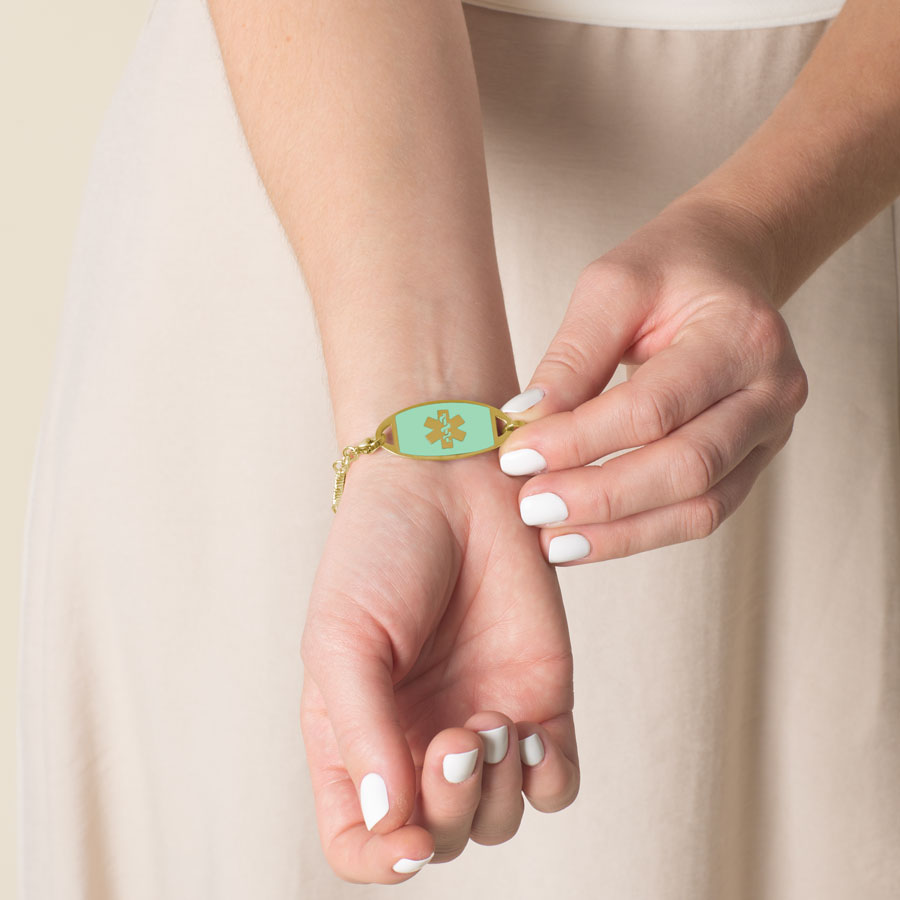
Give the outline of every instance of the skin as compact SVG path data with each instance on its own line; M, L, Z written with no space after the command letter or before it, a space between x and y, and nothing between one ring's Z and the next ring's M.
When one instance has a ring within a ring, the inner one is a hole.
M552 493L562 498L569 512L564 524L539 528L545 554L554 536L577 533L588 539L590 554L566 565L609 559L711 534L747 495L755 479L790 436L794 418L807 397L807 382L783 317L776 311L757 267L734 242L727 213L719 227L708 208L695 213L678 205L658 216L581 276L563 325L531 382L545 390L545 400L518 418L542 417L516 430L501 448L501 455L525 448L538 451L546 462L545 473L528 479L521 488L519 502L534 494ZM602 392L620 361L635 367L629 380ZM640 448L596 466L586 464L626 448Z
M540 810L554 811L572 802L578 787L568 635L554 571L543 558L537 536L516 517L516 485L498 470L495 454L452 462L410 461L381 452L354 461L315 580L302 645L305 674L301 715L323 849L334 870L348 881L393 883L409 879L390 868L400 858L450 860L472 839L490 844L513 836L525 797ZM339 446L359 442L389 413L428 397L475 398L498 406L518 390L494 246L478 93L462 4L454 1L212 0L209 5L235 104L258 171L302 267L319 326ZM480 756L473 782L451 786L430 762L482 745L477 730L515 723L508 759L492 768ZM375 771L385 778L392 810L370 833L364 825L358 797L361 779ZM532 772L516 759L517 739L535 732L543 737L547 756Z
M570 566L618 557L709 535L738 507L767 463L785 445L808 390L807 381L779 308L834 251L900 194L900 18L895 0L848 0L773 113L731 158L620 245L585 267L576 285L564 321L528 385L545 391L544 400L516 417L531 423L517 430L503 446L500 455L524 448L536 449L547 461L546 473L521 481L520 500L545 491L561 496L570 511L564 525L537 526L545 553L553 537L577 532L589 540L590 552ZM620 361L631 366L628 382L603 391ZM583 467L612 452L640 448L598 466Z
M472 839L494 844L516 833L524 796L540 810L557 811L575 799L578 782L568 635L555 574L544 558L551 537L577 526L590 540L589 562L708 534L739 504L764 466L786 440L808 387L779 308L817 266L900 193L900 19L892 0L848 0L786 96L766 122L733 156L610 253L585 265L561 328L530 382L547 392L502 449L538 448L548 461L547 473L514 479L499 471L496 453L454 462L410 461L381 451L354 461L315 579L302 646L305 674L301 716L324 851L335 872L349 881L407 881L390 868L398 858L450 860ZM500 406L518 390L494 249L477 88L460 0L341 0L208 0L229 83L257 169L300 262L316 311L340 447L361 440L389 413L428 398L472 398ZM565 527L526 527L515 513L518 498L550 489L565 497L571 513ZM367 772L380 772L387 783L391 811L369 832L359 811L358 786ZM486 765L479 731L504 723L514 731L504 761ZM479 750L475 771L463 784L449 784L440 771L444 754ZM534 732L544 740L547 756L533 769L518 762L515 739ZM583 465L611 450L639 446L627 460L585 470ZM600 394L619 361L638 367L627 383Z
M354 488L343 499L314 583L302 649L310 677L304 683L302 722L325 852L336 873L351 881L404 881L389 868L399 858L422 859L435 850L434 863L457 857L470 838L489 845L509 839L519 826L523 792L535 808L551 812L568 805L577 792L579 777L573 720L572 660L566 621L555 573L541 555L533 533L514 516L515 489L488 456L445 462L412 461L381 452L354 463ZM361 819L355 786L369 771L380 773L388 785L390 812L369 834ZM447 783L440 769L443 755L479 749L477 771L462 784ZM505 724L511 728L509 750L502 763L485 764L482 740L475 732ZM516 741L535 732L541 736L547 754L537 767L521 766Z

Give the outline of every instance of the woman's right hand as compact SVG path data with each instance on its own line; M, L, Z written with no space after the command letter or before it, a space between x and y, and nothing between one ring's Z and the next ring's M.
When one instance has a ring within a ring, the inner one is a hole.
M572 657L565 615L555 573L542 556L536 535L516 515L517 483L501 473L491 454L452 461L409 460L379 452L355 461L315 578L301 649L305 668L301 719L323 848L334 871L347 881L396 883L410 878L417 861L445 862L461 853L469 838L484 844L500 843L515 835L523 812L523 792L535 808L551 813L570 804L578 792L579 774L573 718Z

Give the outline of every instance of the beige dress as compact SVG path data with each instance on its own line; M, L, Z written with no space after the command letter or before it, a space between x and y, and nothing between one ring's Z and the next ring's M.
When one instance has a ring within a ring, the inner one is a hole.
M306 598L329 523L330 465L336 451L319 344L302 274L252 162L229 91L214 31L203 0L158 0L116 92L97 143L77 235L54 374L35 463L27 531L20 667L20 797L23 886L26 900L279 900L386 897L647 900L896 900L900 891L900 443L897 204L887 208L836 252L799 290L784 310L812 387L791 439L737 513L710 538L611 562L560 570L575 651L576 717L584 784L575 805L549 817L528 809L518 836L498 848L472 845L452 864L429 866L402 887L349 885L332 875L319 845L298 717L302 672L298 650ZM466 6L480 90L498 257L520 377L525 383L561 320L578 273L725 159L769 115L813 50L829 21L742 30L661 30L583 24Z

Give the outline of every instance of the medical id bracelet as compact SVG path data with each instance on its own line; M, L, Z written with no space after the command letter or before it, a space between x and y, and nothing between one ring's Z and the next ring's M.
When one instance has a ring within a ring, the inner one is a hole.
M335 513L343 491L347 471L350 465L358 456L371 453L382 447L392 453L411 458L435 460L458 459L491 451L499 447L513 430L526 423L511 418L501 410L491 405L473 401L442 400L413 405L393 413L381 422L373 436L343 449L341 458L332 464L335 474L332 509Z

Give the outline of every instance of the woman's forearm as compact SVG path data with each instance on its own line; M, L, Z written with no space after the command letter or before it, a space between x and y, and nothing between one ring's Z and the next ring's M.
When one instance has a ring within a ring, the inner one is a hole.
M433 396L469 397L501 404L518 389L495 255L478 93L461 0L292 0L208 0L235 103L257 168L299 261L315 307L340 444L361 440L387 413Z
M849 0L826 31L793 85L770 116L729 159L678 200L718 200L744 211L770 236L772 298L780 307L825 259L900 194L900 4L895 0Z

